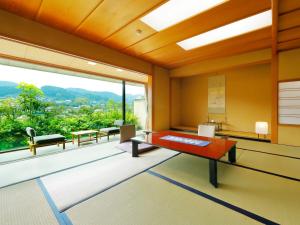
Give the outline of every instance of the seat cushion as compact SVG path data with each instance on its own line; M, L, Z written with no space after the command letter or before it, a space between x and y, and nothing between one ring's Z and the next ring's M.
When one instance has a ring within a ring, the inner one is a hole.
M62 135L58 134L51 134L53 135L48 135L38 136L34 137L34 143L37 144L42 144L53 143L65 141L66 138Z
M100 132L103 132L109 134L119 133L120 129L121 128L115 127L111 127L107 128L104 128L100 129Z

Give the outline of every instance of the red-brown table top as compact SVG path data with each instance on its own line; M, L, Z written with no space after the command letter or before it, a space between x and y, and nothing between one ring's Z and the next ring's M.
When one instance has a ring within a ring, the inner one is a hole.
M152 145L169 149L181 152L199 156L206 158L218 160L222 157L236 145L236 142L234 141L222 139L204 137L195 135L180 133L172 131L163 131L159 132L154 132L144 136L131 138L140 142L147 143ZM166 140L160 139L163 137L169 135L181 137L207 141L211 143L204 147L188 144Z

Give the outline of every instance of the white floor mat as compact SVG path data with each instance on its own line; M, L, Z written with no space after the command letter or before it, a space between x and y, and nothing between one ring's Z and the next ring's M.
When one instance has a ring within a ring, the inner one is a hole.
M81 225L85 224L94 225L98 224L111 225L213 225L220 225L229 224L231 225L250 224L248 225L261 224L256 221L223 206L167 182L161 179L148 174L143 173L101 194L66 211L67 214L73 225Z
M122 151L114 147L118 142L111 142L109 143L95 145L61 153L40 157L30 159L11 163L2 165L0 165L0 187L2 187L24 181L38 177L68 168L102 158L119 153L122 153Z
M142 154L138 158L133 158L130 154L126 153L118 155L99 161L57 173L44 177L41 179L55 203L58 209L62 211L108 188L157 164L179 153L165 149L158 149L153 151Z
M35 180L30 181L0 189L0 224L3 225L59 225L59 224L46 199L40 188Z

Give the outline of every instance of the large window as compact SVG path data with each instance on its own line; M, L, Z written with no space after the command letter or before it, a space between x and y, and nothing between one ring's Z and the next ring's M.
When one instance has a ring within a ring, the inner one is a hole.
M95 129L112 126L115 120L122 119L124 114L122 104L122 90L123 81L96 77L50 68L44 68L34 65L11 61L7 66L0 60L0 94L0 151L6 151L28 146L27 141L28 139L25 132L26 127L32 127L36 130L38 135L58 133L71 139L71 132L80 130ZM144 85L130 84L126 84L126 105L126 122L135 124L140 128L144 128L143 112L139 111L141 101L144 95Z

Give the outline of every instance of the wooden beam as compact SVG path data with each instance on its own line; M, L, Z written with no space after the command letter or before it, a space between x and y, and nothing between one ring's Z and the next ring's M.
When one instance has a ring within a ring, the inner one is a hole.
M278 0L272 0L272 50L271 71L271 77L272 83L271 81L272 89L271 87L272 93L272 106L271 115L272 113L271 120L271 142L274 143L278 143L278 53L277 49L278 29Z

